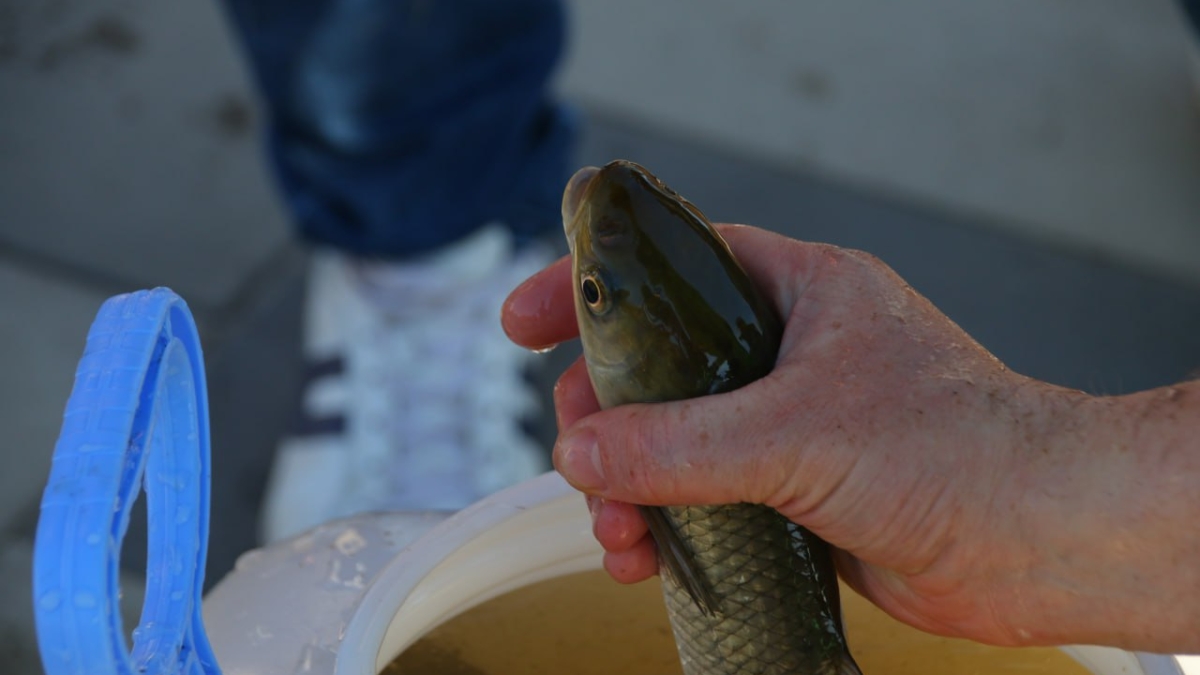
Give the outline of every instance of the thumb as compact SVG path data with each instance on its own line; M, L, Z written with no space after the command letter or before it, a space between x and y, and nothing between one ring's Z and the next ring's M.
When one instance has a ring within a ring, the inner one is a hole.
M568 482L584 492L619 501L645 505L712 504L744 502L781 503L795 498L786 492L798 460L783 441L778 406L773 404L769 377L732 392L667 403L625 405L587 415L563 432L554 449L555 466Z

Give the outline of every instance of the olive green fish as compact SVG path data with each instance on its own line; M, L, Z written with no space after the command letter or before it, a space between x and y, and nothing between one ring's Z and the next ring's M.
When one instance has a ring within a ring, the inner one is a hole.
M639 165L615 160L602 168L584 167L570 180L563 197L564 228L572 254L576 312L588 372L602 408L628 403L678 400L732 390L766 375L774 365L783 328L771 304L758 292L725 243L701 212ZM860 675L848 651L842 631L837 581L828 545L767 506L744 503L718 506L641 507L659 549L665 599L683 668L687 675L747 674Z

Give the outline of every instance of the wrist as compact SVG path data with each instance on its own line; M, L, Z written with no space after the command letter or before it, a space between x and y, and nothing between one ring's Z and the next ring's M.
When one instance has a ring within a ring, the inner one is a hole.
M1014 511L1018 545L1008 593L1004 596L1011 633L1017 641L1028 644L1082 642L1153 651L1184 650L1200 631L1200 552L1194 529L1200 510L1195 487L1200 479L1200 457L1184 421L1196 419L1200 392L1179 387L1116 397L1097 397L1038 383L1028 386L1030 411L1013 444L1014 467L1009 506Z

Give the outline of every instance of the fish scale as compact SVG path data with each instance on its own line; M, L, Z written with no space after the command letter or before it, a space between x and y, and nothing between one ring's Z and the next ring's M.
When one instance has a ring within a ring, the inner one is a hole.
M692 542L700 568L720 570L722 579L712 579L719 606L717 613L704 613L680 583L664 583L664 594L681 658L687 670L713 674L757 673L762 675L837 672L833 670L810 670L803 653L837 651L830 625L821 623L838 620L821 611L830 600L817 591L820 571L814 568L809 556L796 554L797 549L805 552L815 538L768 507L750 504L671 507L666 509L684 539ZM798 644L796 636L805 636Z

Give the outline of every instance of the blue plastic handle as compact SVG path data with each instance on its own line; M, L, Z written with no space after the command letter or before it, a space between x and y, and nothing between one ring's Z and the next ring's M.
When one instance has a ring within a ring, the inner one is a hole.
M209 528L210 456L207 398L202 355L195 324L185 302L169 289L161 288L113 297L102 306L90 331L68 403L41 506L36 539L33 587L39 646L46 675L220 675L204 629L200 609ZM119 555L133 505L144 485L148 526L145 604L129 652L121 619L118 582Z

